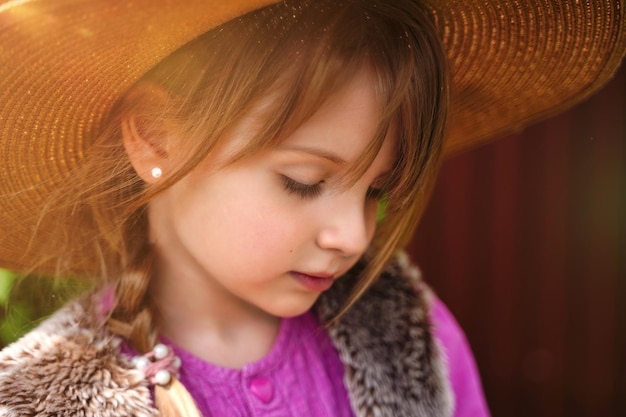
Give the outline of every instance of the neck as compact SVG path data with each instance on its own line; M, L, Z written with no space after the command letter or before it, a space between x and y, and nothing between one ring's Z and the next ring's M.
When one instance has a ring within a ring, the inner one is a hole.
M163 265L159 265L157 274L153 277L151 292L160 313L159 323L162 335L177 345L198 357L219 366L240 369L246 364L260 359L269 353L278 334L280 319L244 302L214 281L204 276L202 272L191 270L169 270Z

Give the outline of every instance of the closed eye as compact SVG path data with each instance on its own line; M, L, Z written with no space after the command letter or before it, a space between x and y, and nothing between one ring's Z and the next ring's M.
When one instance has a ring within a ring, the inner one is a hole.
M316 197L320 195L322 190L321 186L322 182L314 184L307 184L299 182L290 178L286 176L282 175L281 178L285 190L290 194L294 194L303 199L311 199Z

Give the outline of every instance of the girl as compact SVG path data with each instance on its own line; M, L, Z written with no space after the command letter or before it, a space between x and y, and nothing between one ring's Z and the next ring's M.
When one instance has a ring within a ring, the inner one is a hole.
M413 231L439 165L449 98L445 55L435 21L453 16L448 5L429 7L413 1L255 1L171 3L165 0L114 4L110 2L69 0L52 3L7 2L1 5L3 61L16 63L6 71L3 104L2 149L23 147L11 152L2 192L10 229L2 244L3 265L61 276L76 275L94 278L94 290L69 305L0 354L0 415L155 415L434 416L488 415L470 352L453 319L398 250ZM598 4L598 19L619 29L619 41L597 53L617 65L623 44L621 18L610 20ZM546 112L565 100L559 96L539 109ZM585 83L578 81L568 97L579 97ZM33 220L24 217L36 204L41 206ZM36 162L23 161L40 154Z

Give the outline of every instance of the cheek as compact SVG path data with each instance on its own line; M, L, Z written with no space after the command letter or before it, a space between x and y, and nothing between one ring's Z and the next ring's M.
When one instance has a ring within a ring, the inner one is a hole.
M207 232L212 234L212 242L223 247L228 250L251 256L255 253L261 254L285 253L286 247L293 243L293 220L289 213L285 213L285 208L252 194L248 194L216 205L206 216Z

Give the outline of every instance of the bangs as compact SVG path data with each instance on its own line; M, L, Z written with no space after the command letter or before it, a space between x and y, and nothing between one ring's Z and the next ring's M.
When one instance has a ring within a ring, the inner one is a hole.
M438 38L426 35L436 33L432 27L416 26L416 20L428 26L430 19L416 5L396 7L374 1L334 1L331 8L324 2L312 3L294 13L287 2L271 7L288 10L286 18L277 18L274 10L270 20L256 23L279 40L264 60L265 64L259 72L258 86L270 86L257 92L261 100L265 100L258 130L249 143L235 158L240 158L277 145L317 111L326 100L358 75L366 74L370 79L381 110L377 130L362 155L346 174L346 186L355 183L370 166L389 134L393 134L396 144L396 160L385 188L388 214L405 212L418 199L423 200L423 183L438 164L446 118L448 95L445 62Z
M269 33L274 34L275 44L271 45L270 53L261 59L263 63L258 72L256 99L247 104L247 111L262 109L258 129L245 147L233 158L236 160L279 144L318 110L327 99L357 76L365 72L373 82L373 88L381 109L377 130L361 156L346 174L345 182L349 185L357 181L370 166L388 134L392 133L397 144L396 160L386 188L389 213L401 211L420 197L422 187L419 185L428 170L430 161L439 158L442 132L446 117L447 87L445 61L438 47L439 40L425 35L433 32L432 28L416 27L414 19L417 14L424 15L422 10L397 10L392 6L370 1L333 2L330 8L326 2L315 2L294 12L287 2L272 6L267 13L254 14L254 24L260 31L259 38L265 39Z
M425 202L427 184L437 170L447 112L448 90L444 55L431 16L412 1L399 0L393 4L371 0L328 0L311 2L280 2L226 23L182 48L145 78L154 78L180 99L173 111L168 111L167 118L180 120L181 131L190 144L189 158L171 182L175 182L205 158L244 117L254 114L254 125L245 139L245 145L231 158L233 162L278 145L317 111L328 98L357 76L364 74L369 77L381 110L377 130L362 155L345 176L346 185L354 183L371 165L388 134L393 134L396 145L396 160L386 188L388 217L413 215L417 205ZM172 66L184 69L173 74Z

